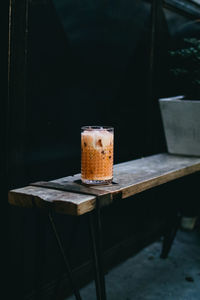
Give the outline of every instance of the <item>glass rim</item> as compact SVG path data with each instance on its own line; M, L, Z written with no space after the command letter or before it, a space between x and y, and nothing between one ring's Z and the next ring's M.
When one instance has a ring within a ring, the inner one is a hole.
M82 126L81 129L82 130L92 131L93 130L106 131L104 130L114 131L114 127L110 126L99 126L95 125L89 126L90 125L86 126Z

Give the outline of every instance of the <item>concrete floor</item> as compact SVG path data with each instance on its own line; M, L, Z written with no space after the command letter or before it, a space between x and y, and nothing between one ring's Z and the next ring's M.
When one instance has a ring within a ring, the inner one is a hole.
M137 255L127 260L123 263L111 270L109 272L106 276L106 280L107 300L200 300L200 228L195 229L197 230L188 232L181 230L178 232L170 253L169 257L164 260L159 258L161 247L161 242L159 241L146 248ZM83 300L96 300L94 282L93 282L80 290ZM73 296L66 299L67 300L71 300L75 299Z

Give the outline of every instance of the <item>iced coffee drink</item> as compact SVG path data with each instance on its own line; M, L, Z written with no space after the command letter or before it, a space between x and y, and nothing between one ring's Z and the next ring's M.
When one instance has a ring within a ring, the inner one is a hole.
M82 129L81 136L81 179L83 183L90 184L108 184L112 182L113 174L113 153L114 133L113 128L108 127L92 126L87 126L80 128Z

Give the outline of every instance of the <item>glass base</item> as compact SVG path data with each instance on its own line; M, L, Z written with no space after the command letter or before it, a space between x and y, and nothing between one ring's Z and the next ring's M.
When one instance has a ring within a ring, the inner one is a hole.
M108 185L112 183L112 180L113 178L105 180L93 180L81 179L81 180L83 184L92 185Z

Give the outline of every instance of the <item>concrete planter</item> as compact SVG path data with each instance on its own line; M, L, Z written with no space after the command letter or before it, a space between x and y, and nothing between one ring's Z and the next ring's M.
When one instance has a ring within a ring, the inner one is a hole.
M178 97L166 98L159 99L160 110L163 123L165 136L168 150L169 153L176 154L194 156L200 156L200 100L183 100L183 96Z

